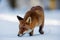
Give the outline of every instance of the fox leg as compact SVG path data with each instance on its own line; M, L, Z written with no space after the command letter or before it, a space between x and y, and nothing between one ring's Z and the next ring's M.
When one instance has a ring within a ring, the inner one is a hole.
M43 22L41 26L40 24L39 31L39 33L42 34L44 34L43 28L44 24Z
M33 30L28 34L31 36L33 36Z

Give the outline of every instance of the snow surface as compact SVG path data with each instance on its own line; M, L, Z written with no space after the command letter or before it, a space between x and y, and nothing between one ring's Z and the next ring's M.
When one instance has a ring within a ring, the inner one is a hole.
M0 40L60 40L60 10L48 11L46 10L44 11L44 14L45 14L45 25L44 25L44 29L43 30L44 30L44 34L43 35L39 34L38 30L39 28L37 27L34 29L34 35L33 36L30 36L28 34L25 34L24 36L21 37L19 37L17 35L18 34L18 24L20 23L18 21L16 16L18 15L22 17L24 17L26 10L23 9L22 10L12 10L12 9L10 9L10 7L9 8L7 2L4 2L4 0L2 0L3 2L0 3ZM5 3L6 3L6 4ZM5 4L5 5L4 4Z
M55 12L49 11L45 11L45 23L44 27L43 31L44 29L44 34L43 35L39 34L38 29L40 28L36 27L34 30L34 35L33 36L29 36L28 34L23 35L25 36L19 37L17 36L18 32L18 25L19 23L16 17L18 15L22 16L23 18L24 14L17 14L19 13L15 14L12 12L11 14L10 12L6 13L8 12L0 13L0 40L60 40L60 12L56 11L57 12L53 11ZM13 13L13 14L12 15L12 13Z

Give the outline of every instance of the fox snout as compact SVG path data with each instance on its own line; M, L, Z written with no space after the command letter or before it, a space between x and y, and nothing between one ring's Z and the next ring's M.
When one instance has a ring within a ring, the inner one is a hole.
M22 36L25 34L18 34L17 36L21 37Z
M23 34L18 34L19 37L23 36L23 35L31 32L33 30L30 29L28 30L23 32Z

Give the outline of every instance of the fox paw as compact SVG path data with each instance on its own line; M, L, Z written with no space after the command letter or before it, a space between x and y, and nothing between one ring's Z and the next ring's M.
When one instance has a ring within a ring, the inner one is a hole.
M40 31L40 34L44 34L44 31Z

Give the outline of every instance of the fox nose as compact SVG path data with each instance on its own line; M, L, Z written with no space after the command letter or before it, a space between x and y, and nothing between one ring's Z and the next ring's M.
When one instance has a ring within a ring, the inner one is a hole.
M22 34L18 34L19 35L16 35L20 37L24 35Z

